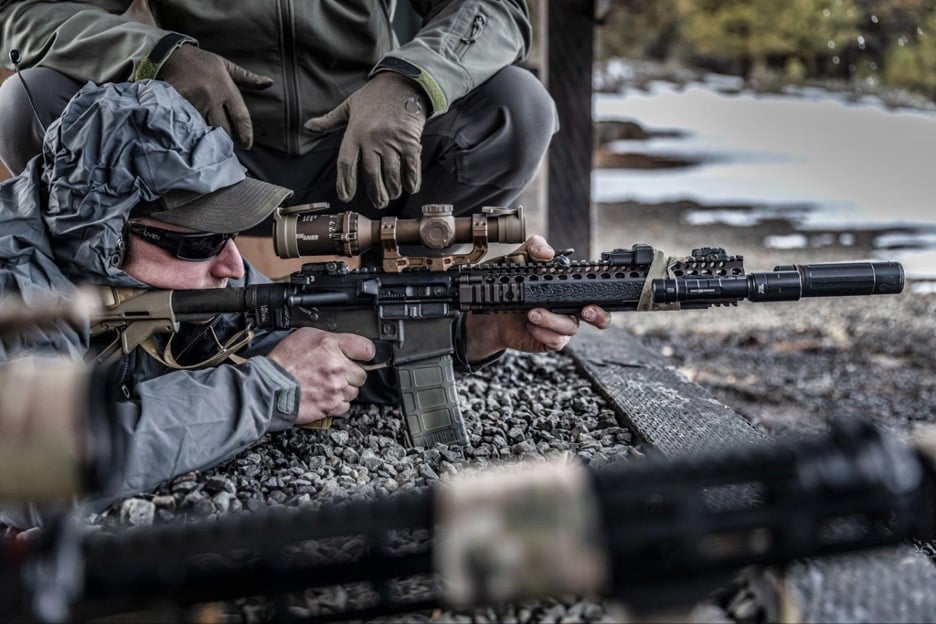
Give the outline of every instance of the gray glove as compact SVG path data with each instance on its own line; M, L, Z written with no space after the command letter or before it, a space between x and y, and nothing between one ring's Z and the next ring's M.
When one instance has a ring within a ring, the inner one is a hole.
M253 73L216 54L201 49L195 45L185 44L178 48L165 60L156 77L169 83L199 111L210 125L223 128L241 148L248 149L252 146L253 138L252 123L247 109L238 87L260 91L274 84L271 78Z
M404 189L409 195L417 192L421 185L421 137L428 114L428 98L416 82L394 72L382 72L377 74L336 108L323 116L308 120L304 125L307 130L321 134L348 125L340 147L337 165L337 191L340 199L348 203L356 194L359 160L365 189L372 204L377 208L385 208L391 199L397 199Z

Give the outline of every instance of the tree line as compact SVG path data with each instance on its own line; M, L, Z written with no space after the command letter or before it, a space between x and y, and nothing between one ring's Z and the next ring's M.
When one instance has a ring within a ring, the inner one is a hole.
M616 57L643 58L676 63L755 79L798 83L818 79L840 79L861 85L905 88L936 100L936 0L618 0L597 35L597 58Z

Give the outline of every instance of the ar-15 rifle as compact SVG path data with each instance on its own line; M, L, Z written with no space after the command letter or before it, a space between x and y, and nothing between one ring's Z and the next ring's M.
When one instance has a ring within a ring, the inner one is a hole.
M573 260L564 252L550 262L497 262L477 264L490 242L515 243L524 240L523 214L499 209L465 218L452 218L450 206L425 206L422 220L404 220L388 217L376 223L355 213L324 215L291 209L277 215L273 241L281 258L331 253L354 257L379 246L383 252L381 267L352 269L341 260L310 262L286 282L237 288L146 292L106 309L97 320L96 332L119 330L119 339L100 357L105 361L133 349L154 332L174 332L180 321L204 319L218 313L247 312L257 327L276 329L307 327L363 335L377 344L376 361L390 366L396 371L409 444L430 445L437 442L467 444L467 435L457 399L453 369L454 339L459 318L466 312L485 314L544 307L554 312L576 314L587 304L596 304L609 311L704 308L736 304L740 301L793 301L804 297L891 294L903 291L904 269L897 262L862 262L776 266L772 272L745 273L742 256L732 255L719 248L698 248L687 257L667 259L647 244L602 253L599 260ZM474 243L471 251L462 255L450 253L459 243ZM406 252L403 246L421 243L415 254Z
M136 529L112 535L71 530L45 533L45 542L7 543L0 552L0 613L14 616L30 611L41 619L65 621L140 610L154 604L180 606L257 595L272 595L350 583L372 583L379 601L321 615L320 620L354 619L440 607L456 609L562 595L592 595L620 600L640 613L688 606L725 585L744 566L781 564L804 558L892 544L911 538L932 539L936 518L936 447L933 440L906 446L862 421L838 421L828 436L776 446L761 445L673 461L647 457L591 470L574 462L527 463L459 476L449 484L371 501L344 502L317 509L282 509L249 516L227 516L212 522ZM429 575L431 589L419 599L393 598L388 584ZM391 552L389 533L412 528L432 536ZM328 539L332 549L325 555L306 541Z

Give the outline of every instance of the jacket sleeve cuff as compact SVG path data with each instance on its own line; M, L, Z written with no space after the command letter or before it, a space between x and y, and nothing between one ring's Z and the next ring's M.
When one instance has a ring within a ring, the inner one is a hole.
M169 33L158 41L154 47L149 51L146 57L139 62L133 76L133 81L138 81L146 79L155 79L162 66L172 53L180 46L186 43L197 45L197 41L191 37L177 33Z
M293 377L272 360L264 356L257 356L249 359L274 385L278 387L275 391L272 417L268 431L273 432L285 430L293 425L298 414L299 400L299 392L298 385Z
M455 370L460 373L470 373L478 371L501 359L507 350L502 350L478 362L470 362L467 355L467 346L466 315L463 314L454 325L452 338L454 347Z
M413 80L422 87L430 101L433 111L432 116L445 112L448 108L448 101L440 85L428 72L411 62L392 56L387 56L380 61L369 74L369 78L383 71L393 71Z

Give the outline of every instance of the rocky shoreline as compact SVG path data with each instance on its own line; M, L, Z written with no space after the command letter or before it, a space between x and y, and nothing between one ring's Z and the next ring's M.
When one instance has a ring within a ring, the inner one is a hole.
M801 300L794 303L741 303L736 307L674 313L615 314L614 323L641 336L644 342L671 358L679 368L729 406L773 435L788 430L814 431L836 413L863 414L892 428L909 430L936 420L932 410L936 395L936 296L915 291L911 279L901 295ZM819 231L810 234L824 243L792 249L765 248L764 239L793 231L788 221L763 221L752 225L732 226L723 223L687 224L688 212L719 209L684 202L664 205L598 204L594 211L601 250L624 241L648 242L674 256L687 253L696 246L720 246L745 258L746 271L769 271L774 265L890 258L873 243L884 230L860 230L845 244Z

